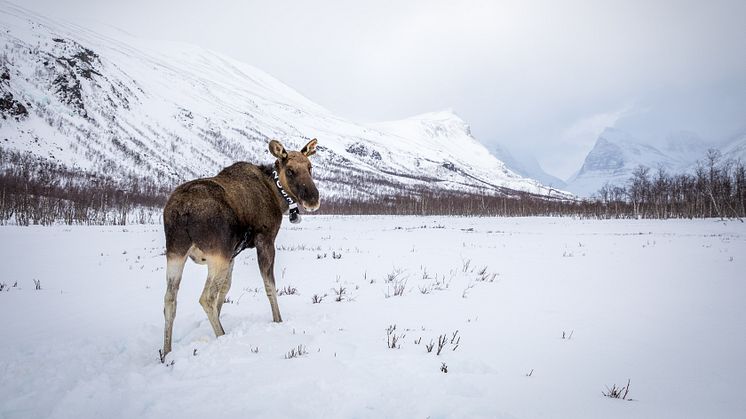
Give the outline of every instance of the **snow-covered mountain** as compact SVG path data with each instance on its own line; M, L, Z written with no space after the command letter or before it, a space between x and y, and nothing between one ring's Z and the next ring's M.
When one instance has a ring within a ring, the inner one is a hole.
M545 185L561 189L566 189L566 183L562 180L544 171L539 162L532 155L522 155L518 158L505 147L501 145L498 145L493 148L493 154L506 165L508 169L522 176L537 180Z
M678 163L679 168L687 168L697 161L703 159L707 150L713 146L707 143L695 133L688 131L676 131L668 134L665 139L661 148L662 152L669 156Z
M746 163L746 134L741 134L743 135L738 136L732 141L728 143L721 148L722 156L729 159L735 160L739 160L744 163Z
M234 161L270 162L267 146L269 138L279 138L290 148L298 148L311 138L319 138L319 152L315 162L315 176L324 195L365 198L422 189L512 194L516 191L557 196L557 191L513 172L472 137L467 123L450 111L427 114L399 121L376 124L359 124L337 116L262 71L212 51L181 43L145 41L124 34L106 35L72 25L52 21L14 5L0 2L0 41L3 47L0 65L0 147L6 151L30 152L42 159L79 172L119 178L147 179L170 185L192 178L211 175Z
M583 164L579 171L568 180L566 189L581 196L590 196L599 190L606 183L614 185L624 185L630 178L634 169L641 165L654 170L662 168L671 173L678 173L692 170L697 160L702 160L708 147L706 143L694 133L686 132L677 132L669 134L660 149L650 145L644 144L626 132L612 128L606 128L600 135L591 151L587 155Z

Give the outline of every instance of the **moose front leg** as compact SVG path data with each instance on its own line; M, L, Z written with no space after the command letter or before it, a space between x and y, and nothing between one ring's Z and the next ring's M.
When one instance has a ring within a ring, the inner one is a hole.
M282 322L277 299L274 274L274 265L275 251L274 240L270 240L265 238L260 239L258 236L256 249L259 268L263 279L266 293L270 303L274 322Z

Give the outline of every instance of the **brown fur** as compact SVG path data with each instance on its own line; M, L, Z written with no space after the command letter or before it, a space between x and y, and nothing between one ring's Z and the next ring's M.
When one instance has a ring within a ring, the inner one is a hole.
M217 337L224 333L219 317L223 302L231 284L233 260L243 249L256 247L258 262L275 323L282 321L277 303L274 274L275 239L288 206L276 187L271 171L277 170L283 188L306 210L315 211L319 205L319 195L311 176L311 163L307 158L316 152L315 138L300 151L287 152L281 144L274 140L269 143L270 152L277 158L274 165L258 166L244 162L238 162L224 169L215 177L194 180L178 186L169 198L163 212L167 262L167 287L164 303L165 326L162 359L171 351L172 331L176 308L176 297L187 256L197 263L208 265L208 277L200 300Z

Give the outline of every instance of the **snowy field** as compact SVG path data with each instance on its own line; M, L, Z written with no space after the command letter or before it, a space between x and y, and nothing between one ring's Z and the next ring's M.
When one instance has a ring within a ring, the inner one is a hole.
M188 262L179 295L172 352L164 365L157 360L162 341L164 278L163 234L160 226L94 227L0 227L0 250L4 258L0 280L0 418L211 418L359 417L654 418L736 418L746 413L743 385L746 369L746 223L714 221L588 221L541 218L356 217L307 216L298 227L285 222L277 242L276 276L279 288L291 292L278 298L284 323L274 325L252 249L240 254L222 319L227 334L217 340L198 301L206 275L205 267ZM602 396L607 387L626 385L631 382L627 401ZM446 335L440 355L436 355L440 335ZM301 357L287 356L301 345Z

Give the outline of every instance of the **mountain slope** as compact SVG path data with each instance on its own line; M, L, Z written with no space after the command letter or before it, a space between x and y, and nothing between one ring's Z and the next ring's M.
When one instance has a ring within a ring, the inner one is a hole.
M739 160L744 163L746 163L746 134L742 134L721 148L721 152L723 157L729 159L735 160Z
M677 173L690 170L696 161L702 159L707 148L706 144L695 134L686 132L673 133L668 136L662 150L650 145L640 143L637 139L625 132L612 128L606 128L598 138L593 148L586 157L582 166L576 174L568 180L567 189L581 196L590 196L601 188L604 184L621 185L625 184L631 176L633 170L640 165L656 170L662 168L671 173Z
M512 194L518 192L557 196L556 191L511 172L472 137L465 122L450 112L429 114L401 121L367 125L353 123L331 113L260 70L208 50L184 44L145 41L124 35L108 36L68 24L54 22L10 4L0 2L0 38L5 50L0 62L0 110L4 119L0 123L0 146L6 151L29 152L42 159L85 173L124 179L147 179L169 186L194 177L211 175L234 161L270 162L266 141L278 137L290 148L298 148L313 137L320 139L315 173L323 195L363 199L409 191L438 190Z

